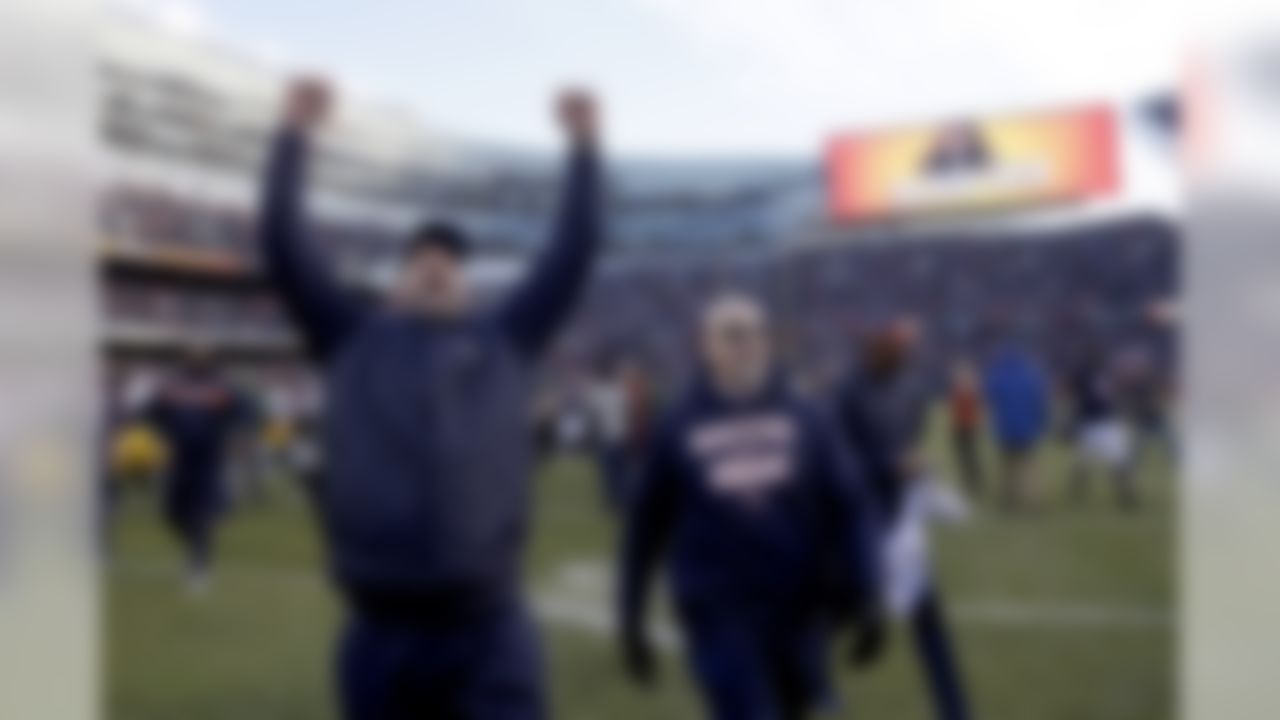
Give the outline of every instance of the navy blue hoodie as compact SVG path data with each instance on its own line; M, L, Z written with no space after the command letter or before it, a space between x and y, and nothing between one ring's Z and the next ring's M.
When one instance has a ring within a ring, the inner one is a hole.
M166 381L144 412L147 421L163 439L169 454L165 500L170 512L182 514L209 514L219 511L224 501L222 482L227 447L234 433L250 419L248 403L231 384L212 374L197 374L183 372Z
M326 375L327 403L325 438L328 469L317 495L335 577L359 605L404 604L413 608L473 608L514 596L529 512L530 446L527 403L531 367L568 315L587 280L600 240L598 162L591 148L577 148L569 157L566 182L553 237L527 278L498 306L450 320L360 305L336 285L305 241L302 202L308 148L304 137L286 132L275 143L266 176L261 233L267 272Z
M676 604L685 617L708 609L733 608L797 614L812 613L832 604L837 588L860 599L872 597L880 580L874 540L877 530L873 504L831 421L776 381L753 400L735 403L721 398L704 379L688 391L659 426L638 492L631 501L623 550L620 599L623 627L640 627L652 574L658 561L668 555Z

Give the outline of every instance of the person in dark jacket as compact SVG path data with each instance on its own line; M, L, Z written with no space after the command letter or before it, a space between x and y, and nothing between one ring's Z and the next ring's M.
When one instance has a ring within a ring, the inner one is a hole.
M215 529L227 502L224 472L230 443L236 430L247 422L249 414L244 397L219 372L216 358L208 348L187 348L176 373L165 380L144 409L145 419L163 441L169 459L162 494L165 518L185 551L187 590L195 595L203 594L209 586L213 559Z
M299 81L291 91L284 126L275 138L266 174L260 230L266 270L325 377L328 398L324 445L328 466L316 493L332 574L347 603L349 622L338 660L344 717L355 720L435 717L521 720L545 716L539 644L523 604L519 575L528 522L531 443L527 425L531 370L571 311L588 278L601 238L601 189L595 106L590 96L578 91L563 96L557 111L570 146L561 204L551 240L524 281L493 308L475 308L469 301L463 271L469 244L465 231L448 223L426 224L409 238L395 285L383 302L363 305L336 285L307 241L302 207L312 136L330 109L329 91L321 81Z
M858 620L860 632L852 652L855 661L868 662L880 654L884 628L878 608L879 571L875 553L875 516L852 460L841 446L833 423L791 392L771 366L763 312L753 300L727 295L710 304L701 326L703 369L699 378L659 425L640 485L630 504L620 567L620 623L625 663L636 680L650 682L655 668L645 626L647 596L654 569L663 558L669 561L674 599L694 674L713 717L722 720L801 718L832 700L826 675L827 643L837 617Z
M1107 474L1113 485L1119 506L1126 510L1136 510L1140 504L1133 467L1131 429L1124 417L1117 370L1098 347L1086 346L1066 377L1069 418L1069 433L1074 445L1066 482L1071 501L1081 503L1088 494L1093 474L1097 471Z
M919 329L913 320L901 319L873 332L863 347L860 360L840 385L837 394L837 412L846 439L865 467L868 483L873 490L886 523L896 516L906 487L905 477L913 475L920 469L916 450L926 422L927 403L907 372L908 362L919 340Z
M919 343L919 329L911 319L899 319L872 335L866 344L861 361L838 390L837 410L849 447L863 462L886 530L882 538L886 553L895 562L886 562L886 584L911 583L905 606L892 609L906 615L937 718L941 720L966 720L971 716L967 694L951 637L942 596L923 555L904 557L892 551L891 542L902 533L915 531L910 524L923 522L910 499L928 483L926 469L917 454L928 408L922 395L910 384L909 362ZM909 566L895 566L904 559ZM912 579L924 577L923 583Z

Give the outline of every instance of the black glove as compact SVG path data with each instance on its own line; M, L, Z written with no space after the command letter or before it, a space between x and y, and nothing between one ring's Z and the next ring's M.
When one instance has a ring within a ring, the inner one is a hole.
M855 624L855 634L850 646L848 658L854 668L866 668L878 661L886 648L888 636L888 623L883 608L876 607L864 610Z
M622 639L623 660L627 673L636 684L645 687L653 686L657 679L657 669L653 649L644 630L637 627L628 627L623 630Z

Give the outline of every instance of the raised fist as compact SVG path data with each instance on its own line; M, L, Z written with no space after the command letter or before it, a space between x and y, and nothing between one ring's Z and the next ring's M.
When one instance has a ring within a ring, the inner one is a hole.
M570 140L578 144L589 144L596 140L599 130L599 119L595 98L589 91L574 88L563 92L558 99L557 112L559 121Z
M291 128L301 131L310 131L324 123L330 114L332 103L332 92L328 83L323 79L316 77L302 77L293 81L290 85L286 102L284 122Z

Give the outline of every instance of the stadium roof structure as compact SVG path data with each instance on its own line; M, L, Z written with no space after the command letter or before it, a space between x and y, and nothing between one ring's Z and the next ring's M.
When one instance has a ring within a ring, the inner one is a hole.
M253 178L276 116L285 71L263 55L218 37L177 32L143 13L115 3L105 17L100 52L108 179L133 185L160 182L241 206L252 201ZM520 226L520 219L545 214L554 197L556 160L546 154L472 139L428 126L404 104L355 95L343 103L331 133L326 134L321 160L317 203L323 212L367 218L391 227L404 227L419 216L438 212L504 216L504 227ZM613 207L630 245L642 247L675 236L731 236L746 244L774 239L852 237L867 233L861 228L831 230L826 217L822 168L815 158L627 158L614 162ZM1131 202L1105 202L986 215L897 219L889 223L895 232L910 235L913 228L1036 226L1071 224L1085 218L1131 214ZM1135 162L1144 177L1153 175L1151 151L1124 141L1126 180L1133 180ZM531 234L516 247L536 241Z

